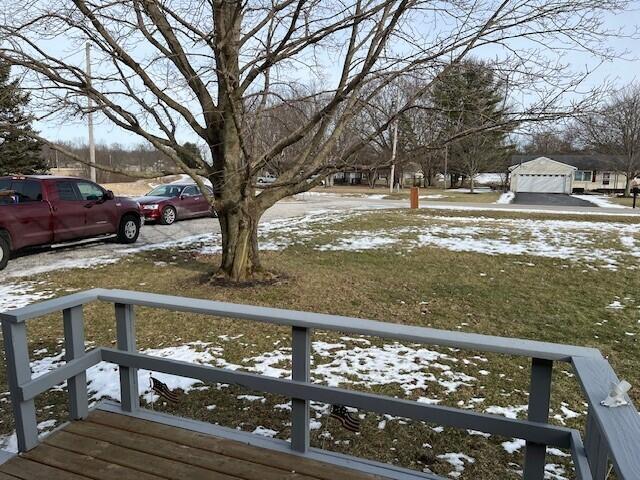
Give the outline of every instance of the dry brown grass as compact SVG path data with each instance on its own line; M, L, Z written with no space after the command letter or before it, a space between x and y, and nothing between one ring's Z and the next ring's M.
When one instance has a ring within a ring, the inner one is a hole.
M612 271L585 269L579 263L561 269L562 260L460 253L434 248L420 248L401 255L391 249L365 252L319 252L303 245L262 254L266 268L287 273L289 280L278 285L249 288L212 287L200 282L203 273L213 270L218 257L194 256L186 251L158 251L134 256L115 264L92 270L76 270L40 276L40 280L59 289L120 288L352 316L397 323L600 347L619 374L634 384L640 383L640 350L636 337L623 334L638 329L640 310L629 308L621 311L604 309L614 296L635 295L640 291L640 276L633 270ZM521 463L521 453L508 455L500 444L507 439L492 437L488 439L448 427L440 434L421 422L387 421L384 430L379 429L380 416L366 413L361 435L353 435L330 423L328 429L331 439L323 441L318 435L325 430L326 416L321 416L322 428L312 432L313 445L419 469L426 467L444 476L454 468L436 455L448 452L462 452L476 459L475 464L467 465L461 479L519 479L508 462ZM242 365L242 360L290 343L288 329L247 322L141 308L136 310L139 349L178 345L199 340L224 348L224 360ZM481 411L489 405L510 406L527 403L529 360L484 354L487 361L462 366L463 360L473 358L478 352L446 352L460 361L459 369L479 380L448 394L436 382L429 391L415 391L414 396L438 397L445 406L471 405L472 397L486 399L474 408ZM237 400L238 394L247 393L240 388L215 386L186 394L179 405L154 406L164 411L251 431L258 425L279 431L278 438L288 438L288 412L273 407L287 400L267 395L265 403ZM567 421L567 425L581 428L584 420L583 398L568 365L558 364L555 369L552 408L558 414L562 402L582 416ZM98 345L114 345L115 335L112 306L97 304L85 307L88 340ZM61 318L56 315L32 322L29 330L32 350L48 348L47 356L60 350ZM66 409L65 394L51 391L37 399L39 419L64 417ZM389 223L392 211L359 219L357 229ZM13 426L5 393L0 408L3 432L9 432ZM403 395L398 386L391 383L373 388L377 393ZM338 341L338 335L317 331L315 340ZM522 218L514 212L495 213L502 218ZM220 340L222 335L243 336L232 342ZM568 464L565 458L549 457L549 462ZM438 212L438 216L455 216L455 212ZM463 212L465 216L484 215L488 213ZM632 390L635 401L640 400L640 392ZM205 405L217 405L215 410L206 410ZM535 218L569 218L539 215Z

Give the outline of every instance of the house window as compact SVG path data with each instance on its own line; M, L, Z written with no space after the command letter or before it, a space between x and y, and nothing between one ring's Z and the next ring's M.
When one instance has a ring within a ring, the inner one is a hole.
M610 183L610 172L603 172L603 185L609 185Z
M577 181L581 181L588 182L592 180L592 172L590 171L583 171L579 170L575 172L575 180Z

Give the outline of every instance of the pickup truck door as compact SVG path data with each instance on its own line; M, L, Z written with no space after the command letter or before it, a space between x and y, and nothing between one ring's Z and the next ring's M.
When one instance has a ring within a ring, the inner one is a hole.
M51 222L51 211L49 203L43 200L42 187L41 182L34 180L14 180L11 184L10 190L14 191L17 203L2 207L10 210L11 215L15 219L11 226L12 240L14 249L51 243L52 239Z
M118 218L116 205L114 200L107 200L105 191L95 183L87 181L77 181L76 186L84 204L85 213L86 236L95 236L113 233L117 233L118 223Z
M53 189L51 201L53 214L53 242L59 242L72 240L89 236L86 232L86 215L84 205L85 203L80 196L80 194L75 185L75 180L56 180Z

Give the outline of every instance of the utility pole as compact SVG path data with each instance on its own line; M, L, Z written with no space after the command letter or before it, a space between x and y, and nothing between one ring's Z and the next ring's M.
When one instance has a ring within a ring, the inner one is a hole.
M447 188L448 162L448 142L445 146L444 167L444 179L443 177L444 183L444 190L448 189Z
M93 182L97 182L95 164L95 147L93 123L93 103L88 91L87 93L88 117L88 130L89 150L90 172L90 178ZM86 73L88 90L91 88L91 70L90 47L89 41L86 45Z

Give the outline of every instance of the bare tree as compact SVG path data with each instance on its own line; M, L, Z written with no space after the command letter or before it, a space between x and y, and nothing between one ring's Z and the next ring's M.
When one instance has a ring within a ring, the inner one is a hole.
M569 126L557 125L553 127L547 127L530 132L526 141L522 147L523 153L536 154L566 154L578 152L576 128L572 125Z
M624 195L628 197L631 191L631 185L635 177L640 176L640 84L631 84L612 95L601 109L592 115L586 115L579 118L580 134L585 145L599 153L607 153L615 156L615 167L626 174L626 182Z
M517 122L542 114L553 119L576 107L568 105L562 94L575 90L585 75L569 71L562 60L563 52L587 51L595 58L608 59L613 55L602 40L617 33L604 29L601 16L627 7L627 0L463 0L445 3L420 0L14 0L0 21L0 58L21 69L39 117L53 123L88 114L86 96L92 98L94 114L151 143L202 186L198 173L210 178L215 190L211 200L219 214L223 247L220 274L232 281L244 281L260 271L257 235L258 221L265 210L282 198L314 187L327 175L350 163L371 138L388 128L400 112L412 106L413 97L387 113L387 120L367 134L335 148L353 118L384 88L407 76L426 78L425 86L476 49L493 45L499 53L499 64L533 93L508 121ZM293 130L287 129L267 143L253 141L253 129L281 101L282 87L298 82L314 91L313 107ZM256 193L256 178L261 171L296 145L303 144L275 183ZM184 136L208 146L212 164L194 159L197 169L185 164ZM95 65L90 82L82 69L81 50L86 42L91 43Z

